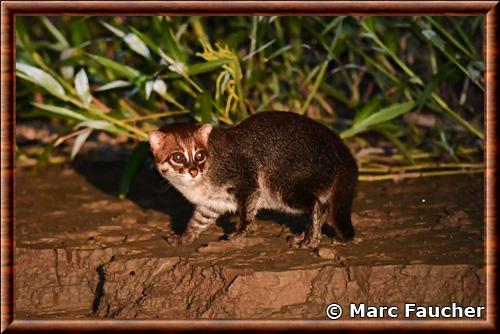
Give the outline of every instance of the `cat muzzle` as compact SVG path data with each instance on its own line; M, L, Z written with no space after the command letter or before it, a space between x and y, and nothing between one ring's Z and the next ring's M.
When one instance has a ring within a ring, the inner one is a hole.
M194 168L190 168L189 170L189 173L193 178L197 176L198 174L198 169L193 167Z

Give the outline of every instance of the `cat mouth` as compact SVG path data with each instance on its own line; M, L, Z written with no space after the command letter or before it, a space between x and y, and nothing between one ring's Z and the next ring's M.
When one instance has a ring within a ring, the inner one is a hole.
M176 177L179 181L184 183L189 184L197 183L202 177L202 173L198 173L194 176L193 176L189 173L184 173L186 174L181 174Z

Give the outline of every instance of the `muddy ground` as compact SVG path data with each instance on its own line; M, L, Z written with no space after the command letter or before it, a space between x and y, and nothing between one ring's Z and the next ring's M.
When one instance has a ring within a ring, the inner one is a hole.
M162 238L172 230L182 232L193 208L149 166L145 167L135 180L128 200L116 199L123 162L87 162L82 158L71 167L51 167L36 174L21 168L16 171L15 278L15 318L132 318L136 319L233 318L286 318L325 319L325 306L334 302L345 306L352 302L376 305L401 305L406 302L428 305L447 305L453 302L463 305L485 305L486 291L485 278L483 176L456 176L410 180L399 182L366 182L360 184L353 215L357 238L355 242L344 244L332 243L333 231L326 226L319 251L288 249L286 238L291 234L301 232L304 218L265 212L259 215L258 228L250 237L235 242L218 241L221 236L232 231L235 217L225 216L192 245L180 248L173 248Z

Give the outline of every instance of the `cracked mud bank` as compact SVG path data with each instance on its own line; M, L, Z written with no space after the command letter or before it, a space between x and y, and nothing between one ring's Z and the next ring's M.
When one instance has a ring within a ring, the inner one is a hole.
M77 164L75 169L64 167L50 168L34 174L18 168L16 178L15 270L15 318L124 318L137 319L228 318L325 319L325 307L332 302L346 305L352 302L376 305L400 305L409 301L424 305L447 305L453 302L464 305L484 305L486 296L484 248L483 176L460 176L411 180L398 183L386 182L361 183L355 202L353 220L357 233L357 241L345 244L331 243L332 230L326 227L319 251L288 249L286 238L292 233L301 233L303 218L266 212L260 215L254 235L235 241L217 241L221 236L232 231L235 216L224 217L191 246L173 248L162 238L172 230L181 232L190 216L192 208L152 170L145 168L135 180L128 200L119 201L115 196L123 163L102 162L91 165Z

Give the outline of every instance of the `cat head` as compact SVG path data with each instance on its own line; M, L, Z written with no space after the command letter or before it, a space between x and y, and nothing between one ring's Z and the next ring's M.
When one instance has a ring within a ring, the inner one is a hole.
M177 186L192 186L202 180L209 166L210 160L210 154L208 150L208 139L212 129L211 124L205 124L201 126L197 125L180 123L182 124L176 124L168 125L157 131L151 131L149 134L149 142L156 164L158 170L162 176L169 180L172 185Z

